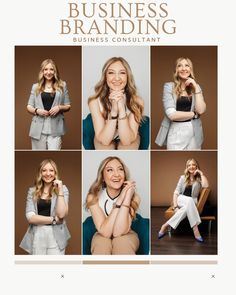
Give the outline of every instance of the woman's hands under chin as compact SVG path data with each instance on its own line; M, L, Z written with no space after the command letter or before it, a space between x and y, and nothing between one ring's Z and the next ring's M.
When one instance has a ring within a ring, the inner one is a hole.
M194 174L194 176L198 174L200 174L201 177L203 174L203 172L201 170L197 169L196 169L193 174Z
M191 79L190 77L186 79L185 84L186 87L192 85L192 87L193 87L195 92L196 92L197 86L197 85L196 81L192 78Z
M136 182L131 180L129 181L125 181L124 184L124 189L123 189L125 192L125 199L131 200L135 192L136 186Z
M56 178L53 182L53 185L56 187L58 187L58 189L62 189L63 188L63 184L61 180L57 179Z
M109 100L111 101L112 105L112 111L119 113L125 110L125 97L124 90L110 90Z

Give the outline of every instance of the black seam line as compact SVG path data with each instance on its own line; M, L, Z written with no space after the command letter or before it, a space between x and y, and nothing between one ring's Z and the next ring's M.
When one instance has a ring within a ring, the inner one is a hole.
M114 199L115 201L116 197L117 199L120 194L122 190L120 190L119 194L115 197L113 198L109 195L107 189L106 190L107 196L113 201Z
M109 200L106 200L104 206L104 210L107 216L109 216L109 215L106 209L106 205L108 201Z

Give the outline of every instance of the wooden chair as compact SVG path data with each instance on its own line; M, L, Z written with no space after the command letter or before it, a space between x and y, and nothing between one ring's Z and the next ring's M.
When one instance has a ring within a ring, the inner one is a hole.
M203 209L209 195L210 191L210 189L208 188L202 188L200 194L197 205L197 208L202 221L206 220L207 222L208 220L208 231L210 234L211 230L212 222L213 221L215 220L215 216L201 216ZM165 219L167 220L173 216L175 212L174 211L172 208L174 207L172 206L170 206L165 212Z

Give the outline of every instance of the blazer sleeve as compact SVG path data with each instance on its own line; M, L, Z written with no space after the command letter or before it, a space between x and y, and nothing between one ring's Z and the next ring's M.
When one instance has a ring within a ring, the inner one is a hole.
M64 105L70 105L71 104L68 91L66 82L64 82Z
M175 193L180 194L184 193L183 192L184 182L184 175L180 175L182 176L180 177L175 190Z
M27 219L33 215L37 214L35 206L33 199L33 194L34 188L32 187L30 188L29 189L27 194L26 207L25 211L26 217Z
M64 185L63 184L63 189L64 199L67 205L69 202L69 192L68 188Z
M168 82L164 84L163 95L163 104L165 113L168 118L169 118L169 116L175 112L176 112L176 104L173 92L173 84L172 82Z
M30 106L35 107L36 90L37 84L33 84L30 95L28 102L27 106L28 105L32 105Z

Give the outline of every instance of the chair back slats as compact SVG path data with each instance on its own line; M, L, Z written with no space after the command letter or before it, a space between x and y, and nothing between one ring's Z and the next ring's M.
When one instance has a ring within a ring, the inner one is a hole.
M210 189L208 188L202 188L199 198L197 206L198 211L201 216L201 214L202 212L205 204L208 198L210 191Z

